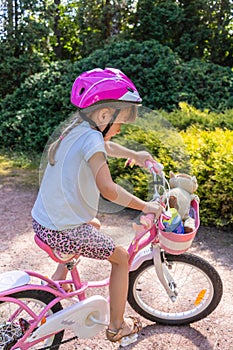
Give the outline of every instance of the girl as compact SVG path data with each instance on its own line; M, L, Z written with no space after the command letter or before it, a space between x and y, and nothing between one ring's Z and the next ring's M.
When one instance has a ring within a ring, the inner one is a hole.
M111 156L134 159L138 165L144 166L147 159L154 160L149 153L143 151L135 152L110 141L111 138L120 132L122 123L134 122L137 112L137 105L141 104L141 99L136 88L130 79L119 70L111 68L103 70L98 68L81 74L73 84L71 95L71 103L78 108L77 116L69 127L65 129L57 141L52 144L48 152L49 163L46 169L36 201L32 210L33 226L35 233L52 248L56 248L65 254L77 253L83 256L96 259L107 259L112 265L109 290L110 296L110 323L106 333L108 340L115 342L128 335L136 333L142 328L139 319L131 317L124 319L124 314L128 288L128 253L124 248L115 245L113 240L103 234L97 229L95 217L97 213L99 197L100 194L108 200L120 205L148 213L154 213L157 217L161 214L162 208L157 202L146 202L129 193L112 180L107 162L107 156ZM53 279L64 279L67 272L63 265L59 265Z

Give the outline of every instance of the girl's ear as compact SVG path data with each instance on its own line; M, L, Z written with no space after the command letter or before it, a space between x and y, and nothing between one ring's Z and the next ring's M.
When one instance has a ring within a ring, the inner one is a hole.
M99 110L98 109L97 117L98 121L100 124L104 124L108 123L111 118L111 110L108 108L103 108Z

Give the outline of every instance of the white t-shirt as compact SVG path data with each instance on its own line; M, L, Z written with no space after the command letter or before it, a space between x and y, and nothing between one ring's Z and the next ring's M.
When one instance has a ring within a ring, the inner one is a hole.
M83 122L68 133L62 141L57 150L55 158L56 162L54 166L48 165L44 174L38 195L32 211L32 216L38 223L47 228L54 230L62 230L75 227L94 218L97 214L100 194L91 170L89 166L88 161L96 152L103 152L107 158L103 137L101 133L91 128L88 122Z

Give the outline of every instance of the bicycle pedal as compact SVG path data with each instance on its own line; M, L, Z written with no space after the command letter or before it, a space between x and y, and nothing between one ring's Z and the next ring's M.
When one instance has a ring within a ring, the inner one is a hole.
M126 336L119 340L120 346L123 347L127 346L137 341L138 337L138 334L136 333L128 336Z

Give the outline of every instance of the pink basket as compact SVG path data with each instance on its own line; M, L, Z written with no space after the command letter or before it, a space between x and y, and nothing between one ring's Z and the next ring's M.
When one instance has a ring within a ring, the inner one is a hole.
M172 232L166 232L162 230L163 226L162 221L162 217L160 218L159 227L159 235L158 235L161 248L165 250L167 252L174 255L178 255L183 253L187 251L191 246L200 224L199 213L199 204L197 200L193 200L191 203L191 207L194 211L195 223L195 230L189 233L183 234L179 234Z

